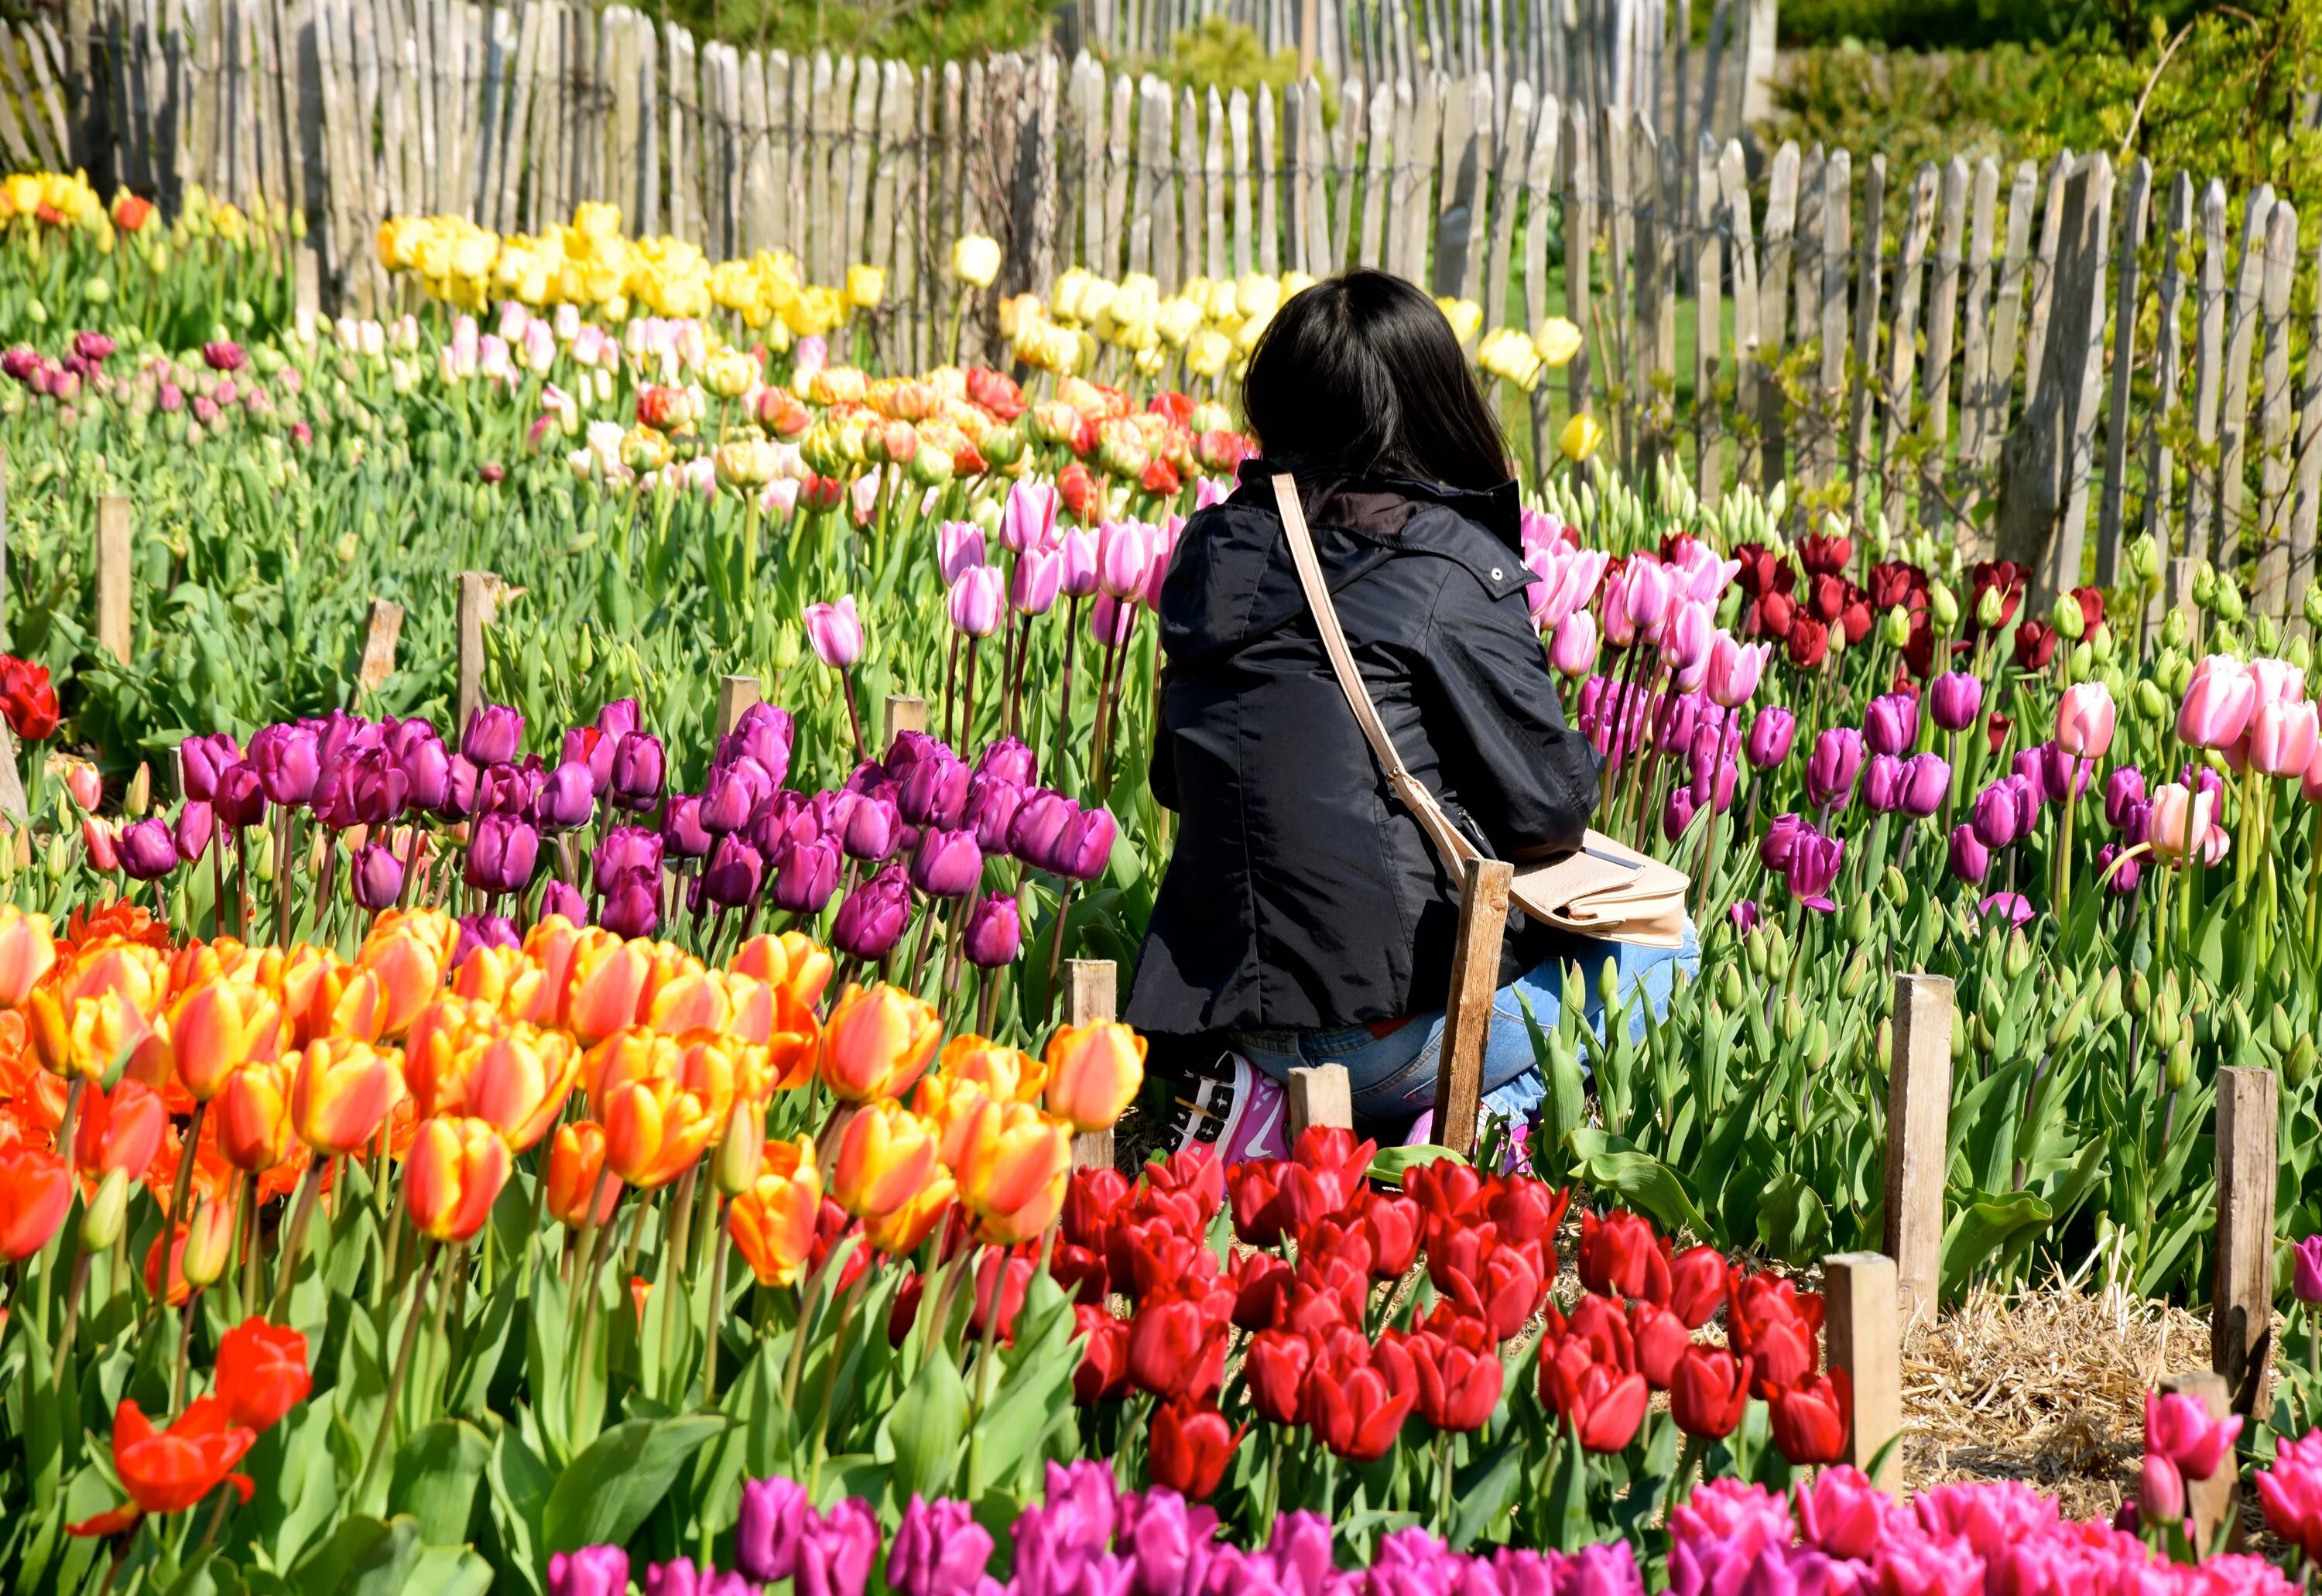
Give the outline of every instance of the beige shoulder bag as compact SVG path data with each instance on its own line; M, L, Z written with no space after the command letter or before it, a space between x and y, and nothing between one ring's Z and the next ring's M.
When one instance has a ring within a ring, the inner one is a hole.
M1687 876L1592 829L1578 848L1560 857L1516 868L1511 888L1511 903L1532 919L1577 935L1667 948L1682 944ZM1392 788L1428 834L1455 877L1463 876L1465 863L1482 855L1474 844L1453 825L1431 790L1408 771L1380 720L1355 663L1327 588L1293 479L1285 474L1273 478L1275 494L1303 589L1339 682Z

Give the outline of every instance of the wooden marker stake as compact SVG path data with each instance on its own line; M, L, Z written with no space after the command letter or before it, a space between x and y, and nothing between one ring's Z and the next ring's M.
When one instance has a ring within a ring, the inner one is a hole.
M132 608L132 524L130 501L125 496L108 495L99 497L97 513L96 636L99 646L124 663L129 661L133 643Z
M1112 1020L1116 1014L1117 972L1113 961L1073 959L1065 966L1066 1023L1078 1026ZM1114 1166L1114 1137L1111 1128L1101 1131L1076 1133L1073 1139L1073 1162L1075 1168L1111 1168ZM925 705L919 699L887 699L890 725L895 721L898 702L918 705L923 720Z
M884 700L881 742L873 755L882 758L892 746L899 733L909 731L924 734L928 725L928 707L925 698L913 695L890 694Z
M29 825L28 802L22 784L18 761L18 749L11 729L0 720L0 818L20 827Z
M720 678L716 709L716 736L720 739L731 734L736 728L741 718L750 707L763 701L762 683L757 677L746 675L725 675Z
M482 701L482 681L485 661L485 632L496 616L496 578L489 572L462 571L458 578L456 680L453 733L455 747Z
M1934 1314L1940 1292L1944 1182L1952 1078L1951 1037L1955 984L1946 977L1904 973L1896 977L1886 1163L1884 1253L1894 1261L1904 1329Z
M394 670L401 627L406 615L403 606L374 597L370 606L364 643L356 682L356 697L378 693Z
M2230 1454L2208 1481L2185 1481L2187 1532L2194 1546L2205 1553L2213 1545L2220 1524L2237 1523L2238 1463ZM2159 1387L2164 1394L2189 1395L2201 1401L2213 1418L2223 1418L2232 1410L2231 1394L2226 1376L2216 1373L2197 1373L2163 1379ZM2240 1541L2237 1528L2232 1540Z
M1881 1253L1854 1253L1830 1256L1824 1261L1828 1360L1831 1368L1847 1371L1852 1405L1844 1461L1868 1473L1883 1448L1888 1454L1874 1475L1874 1482L1900 1499L1901 1462L1888 1444L1901 1430L1899 1293L1896 1262Z
M1472 1157L1476 1141L1484 1055L1492 1023L1513 872L1506 862L1476 858L1467 863L1434 1099L1434 1143Z
M318 253L311 243L297 247L294 259L294 324L301 342L314 341L320 317L320 261Z
M2213 1368L2226 1382L2232 1410L2247 1418L2268 1412L2268 1375L2272 1346L2272 1300L2275 1197L2277 1182L2277 1078L2269 1068L2235 1067L2218 1072L2216 1114L2217 1256L2212 1296Z
M1312 1125L1353 1129L1350 1078L1342 1064L1326 1063L1315 1066L1293 1068L1288 1086L1287 1103L1287 1136L1294 1145L1300 1133Z

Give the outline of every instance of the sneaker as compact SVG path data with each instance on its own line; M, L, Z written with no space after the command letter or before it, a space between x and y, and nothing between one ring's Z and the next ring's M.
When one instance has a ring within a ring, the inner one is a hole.
M1286 1131L1287 1094L1284 1088L1238 1053L1227 1052L1193 1073L1191 1094L1174 1099L1167 1143L1173 1153L1198 1145L1211 1147L1223 1164L1288 1155Z

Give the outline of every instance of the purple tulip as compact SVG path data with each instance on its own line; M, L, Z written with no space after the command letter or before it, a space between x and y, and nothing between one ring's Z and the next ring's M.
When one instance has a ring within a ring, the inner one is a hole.
M2019 893L2003 892L1986 897L1979 903L1979 912L1985 917L2003 917L2011 926L2021 926L2034 918L2034 911L2027 898Z
M594 812L596 790L590 765L576 761L560 764L539 788L531 808L536 824L544 831L573 830L587 824Z
M964 811L971 775L969 768L946 749L915 761L902 780L896 805L903 818L918 826L957 827Z
M565 764L579 763L586 768L590 778L592 797L602 797L610 781L612 763L617 743L592 726L569 728L563 739L560 762Z
M2131 848L2147 840L2152 805L2149 801L2138 800L2125 807L2120 820L2120 842L2122 846Z
M1023 863L1032 868L1057 871L1058 847L1078 808L1072 800L1051 789L1036 789L1026 795L1010 826L1010 852Z
M538 794L547 777L535 761L528 761L523 765L504 763L486 768L479 777L473 807L478 815L495 813L520 816L530 815Z
M657 879L662 870L665 845L664 838L647 827L622 826L607 831L591 852L591 876L602 892L615 877L631 871L641 871Z
M1850 797L1863 760L1863 742L1860 734L1849 726L1826 729L1816 739L1806 770L1806 789L1810 801L1820 809L1843 804Z
M1023 800L1023 788L1005 778L979 772L971 779L964 811L964 824L974 831L979 847L987 853L1006 853L1014 818Z
M242 758L240 747L233 737L225 732L208 735L186 737L179 745L181 780L185 798L209 803L215 797L218 777Z
M523 735L524 717L510 707L480 703L472 712L462 735L461 753L480 768L509 762L515 758Z
M877 1520L868 1504L857 1497L836 1501L824 1515L805 1515L796 1546L793 1578L795 1596L863 1596L879 1552L880 1534Z
M2041 805L2042 789L2038 780L2029 776L2018 774L2008 777L2001 784L2010 796L2015 808L2014 836L2019 840L2029 836L2037 825Z
M352 873L352 894L358 906L373 913L393 907L400 897L404 876L404 866L390 846L381 842L370 842L354 853Z
M2133 855L2115 868L2115 862L2126 849L2135 846L2133 843L2121 844L2107 844L2099 850L2097 862L2098 873L2109 893L2119 897L2134 893L2140 885L2144 868L2145 855Z
M1991 782L1977 795L1970 807L1970 820L1976 840L1986 849L1995 851L2005 849L2017 840L2017 807L2008 778Z
M1672 787L1664 801L1660 825L1662 834L1667 841L1674 844L1681 837L1699 807L1688 784Z
M617 935L633 938L651 935L658 927L660 919L660 878L659 871L633 869L618 871L601 888L603 898L597 922Z
M794 722L787 711L762 701L746 708L732 734L719 742L717 762L723 764L745 755L755 762L767 776L769 788L779 788L788 774L795 740Z
M714 839L699 821L700 798L694 795L677 795L671 799L664 816L662 834L669 854L679 859L700 858L708 853Z
M777 906L792 913L819 915L836 891L838 879L840 849L833 839L820 838L812 841L790 843L779 857L772 896Z
M546 1596L626 1596L628 1587L629 1561L627 1552L618 1546L595 1545L569 1553L554 1553L549 1560Z
M1971 885L1979 885L1988 878L1992 853L1973 824L1962 824L1954 827L1951 834L1948 866L1955 878Z
M1111 593L1099 593L1090 610L1091 636L1101 645L1114 649L1124 646L1134 633L1138 617L1138 607L1135 599L1116 598Z
M269 800L279 805L304 805L313 796L320 772L315 734L305 725L275 723L261 729L251 739L248 758Z
M440 811L449 797L452 773L452 758L432 725L416 719L400 723L385 743L408 784L407 803L412 808Z
M116 848L122 869L134 880L153 880L177 868L180 861L177 841L168 822L157 816L132 822L121 830Z
M436 807L438 815L446 819L455 821L466 818L476 812L478 789L482 777L479 768L462 755L453 754L448 760L443 799Z
M317 760L324 771L364 749L381 745L383 731L377 724L345 711L334 709L327 716L302 722L315 733Z
M1654 726L1656 750L1672 754L1684 750L1691 741L1702 701L1698 694L1677 693L1666 696L1659 706Z
M2038 746L2019 750L2011 762L2011 774L2026 778L2037 790L2045 787L2042 752Z
M1980 679L1965 671L1952 671L1937 676L1928 688L1930 716L1938 727L1948 732L1957 732L1972 726L1979 712L1983 689Z
M719 1572L708 1563L698 1566L689 1558L681 1556L648 1567L643 1587L644 1596L757 1596L754 1585L736 1571Z
M1903 754L1917 737L1919 711L1916 698L1909 693L1891 693L1873 698L1868 707L1863 732L1863 739L1871 752L1896 755Z
M529 882L537 862L540 839L538 832L529 824L513 816L497 812L482 816L474 823L463 874L469 885L489 893L501 894L518 891Z
M895 805L890 798L880 795L861 795L849 814L842 840L848 857L869 862L882 862L894 853L900 842L900 818Z
M813 794L807 806L818 837L827 838L835 844L842 844L854 812L864 800L863 794L845 788L823 789Z
M460 934L453 961L454 970L480 947L513 948L520 947L521 940L512 920L505 917L486 914L462 917L458 921Z
M712 769L701 797L698 813L699 825L710 834L721 835L738 831L748 823L759 802L769 793L763 771L754 762L745 761Z
M751 1579L771 1583L793 1577L797 1550L806 1518L814 1513L803 1487L792 1480L778 1477L744 1480L736 1542L736 1555L739 1569Z
M1787 812L1773 818L1760 842L1759 853L1761 864L1769 871L1778 872L1787 871L1799 834L1812 829L1807 822L1798 814Z
M1745 756L1753 768L1763 770L1779 766L1787 760L1793 743L1796 728L1796 717L1788 709L1769 704L1760 707L1752 719L1745 747Z
M2311 1305L2322 1303L2322 1236L2309 1236L2291 1247L2293 1265L2293 1293L2299 1301ZM900 1533L899 1529L899 1549L900 1543Z
M1056 872L1084 882L1097 879L1107 869L1118 832L1117 821L1109 810L1102 807L1079 811L1068 826L1058 846Z
M213 805L217 820L237 831L262 822L268 803L260 776L254 767L246 760L227 767L219 776Z
M594 724L599 731L608 740L617 743L623 737L637 731L642 724L640 707L633 697L608 701L602 705Z
M539 911L540 919L559 916L576 926L588 925L589 917L586 900L578 889L567 882L552 879L544 889Z
M196 863L205 855L216 829L213 806L203 800L189 798L181 805L172 830L173 842L180 863Z
M1742 899L1729 905L1727 915L1729 922L1738 933L1745 935L1755 930L1763 919L1764 912L1760 905L1754 899Z
M832 924L831 942L841 953L873 962L886 957L899 942L909 924L910 910L910 881L899 867L891 866L856 888L841 903Z
M1008 780L1020 787L1033 785L1037 776L1037 756L1025 743L1014 737L1005 737L988 744L975 762L974 770L977 774L989 775Z
M2038 747L2040 784L2043 797L2049 801L2061 802L2085 795L2093 776L2097 762L2065 754L2052 741Z
M1826 895L1838 875L1843 854L1843 842L1807 828L1800 833L1787 864L1786 883L1790 892L1805 907L1829 912L1838 907Z
M1931 817L1942 807L1948 796L1952 777L1951 766L1942 756L1931 752L1919 754L1903 762L1903 777L1899 796L1899 807L1912 817L1921 819Z
M374 827L389 825L400 816L410 801L411 780L386 746L367 747L341 762L337 793L356 823Z
M2116 768L2108 776L2105 790L2104 807L2107 821L2117 829L2125 829L2127 816L2135 807L2144 803L2147 797L2145 780L2140 769L2131 764Z
M665 749L658 736L638 731L624 734L616 746L610 766L610 788L617 802L626 807L640 810L649 808L661 798L666 777Z
M1888 752L1872 754L1866 763L1862 779L1862 791L1867 807L1875 814L1891 813L1900 807L1904 771L1904 762Z
M976 887L982 876L982 855L972 831L930 825L923 832L910 861L910 873L912 885L933 897L963 898Z
M945 1498L928 1504L914 1492L899 1523L886 1567L886 1581L894 1596L976 1596L983 1588L994 1545L992 1535L974 1521L967 1502Z
M982 968L999 968L1013 962L1021 952L1022 926L1019 902L1013 897L992 897L981 900L970 913L964 937L965 954L971 962Z

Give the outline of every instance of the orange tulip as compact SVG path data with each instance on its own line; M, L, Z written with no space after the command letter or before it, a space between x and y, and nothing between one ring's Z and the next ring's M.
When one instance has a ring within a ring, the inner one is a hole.
M560 1020L586 1045L637 1023L644 1011L648 981L654 971L649 942L622 942L605 932L601 942L575 950L571 977Z
M14 1008L23 1003L56 961L56 950L46 917L29 914L13 905L0 905L0 1008Z
M606 1144L603 1127L593 1121L581 1120L558 1126L552 1142L547 1169L546 1208L553 1218L572 1229L580 1229L592 1192L598 1194L595 1223L600 1226L609 1220L624 1184L617 1176L603 1172Z
M1086 1133L1111 1128L1142 1086L1147 1042L1127 1025L1102 1020L1084 1026L1063 1026L1053 1035L1047 1049L1047 1084L1045 1099L1049 1111Z
M680 1066L680 1050L673 1039L657 1035L642 1026L631 1026L599 1041L583 1057L580 1077L593 1113L601 1120L607 1094L630 1082L652 1082L674 1079Z
M321 1038L311 1043L297 1058L292 1097L292 1118L299 1138L315 1153L326 1155L352 1153L372 1140L405 1090L398 1055L358 1040Z
M800 932L791 931L777 935L760 935L745 944L730 960L728 967L734 973L751 976L789 993L809 1011L818 1004L834 970L834 962L827 950Z
M936 1009L925 1001L882 982L864 990L849 985L824 1028L818 1066L824 1080L841 1100L858 1104L898 1097L910 1087L931 1062L941 1037L941 1020Z
M1060 1213L1072 1162L1069 1126L1026 1104L987 1102L979 1108L963 1137L958 1156L952 1165L963 1202L979 1218L982 1238L996 1245L1015 1245L1037 1237Z
M821 1183L811 1138L802 1135L794 1140L768 1142L761 1172L753 1188L735 1198L727 1208L727 1228L761 1283L772 1288L793 1284L810 1255L821 1199Z
M890 1098L864 1107L850 1117L843 1132L832 1177L832 1196L850 1213L867 1219L882 1218L900 1208L930 1181L937 1169L937 1138L936 1127Z
M481 1228L511 1170L509 1151L490 1125L479 1118L445 1117L422 1120L404 1166L405 1197L414 1223L423 1234L439 1242L460 1243L470 1239Z
M940 1072L923 1077L914 1090L910 1104L915 1113L936 1127L938 1138L938 1159L949 1168L960 1154L962 1144L978 1109L992 1098L984 1082L968 1076Z
M708 1034L697 1033L679 1041L676 1081L709 1108L721 1134L745 1082L763 1082L766 1072L762 1050L745 1047Z
M383 999L379 1027L380 1036L400 1035L440 988L457 942L458 924L443 910L384 911L373 924L356 958L356 965L378 977Z
M470 953L452 978L450 991L460 999L480 1004L506 1017L551 1023L535 1017L535 1010L540 1007L547 976L539 964L519 949L484 945Z
M71 1178L63 1157L56 1153L22 1142L0 1148L0 1256L17 1264L39 1253L62 1223L71 1202Z
M870 1245L889 1256L900 1257L916 1251L952 1208L957 1193L952 1175L938 1168L933 1179L904 1204L884 1217L866 1222L864 1234Z
M216 1097L209 1122L216 1125L219 1149L234 1167L253 1173L274 1168L288 1157L295 1130L289 1111L294 1076L287 1062L249 1062L233 1072Z
M590 950L619 944L620 938L602 928L576 926L561 916L551 916L536 923L526 937L521 949L522 958L539 972L537 983L526 993L514 994L527 1004L522 1011L507 1008L508 1017L543 1025L562 1026L572 972L577 960Z
M160 1153L168 1126L168 1115L160 1096L143 1082L123 1077L109 1094L91 1088L84 1091L74 1134L75 1161L82 1172L96 1181L116 1170L134 1180L141 1180Z
M709 1105L674 1081L666 1079L650 1083L631 1081L603 1094L608 1164L629 1184L649 1190L668 1183L693 1163L722 1128Z
M479 1047L498 1035L502 1027L498 1009L488 1000L445 995L425 1006L414 1018L405 1039L403 1068L406 1083L422 1117L442 1113L465 1113L466 1059ZM483 954L479 953L462 970L471 967Z
M1000 1100L1037 1101L1047 1081L1047 1066L1028 1053L972 1034L956 1037L946 1044L938 1058L937 1072L945 1077L972 1080L983 1087L986 1094Z
M655 989L644 1014L644 1022L656 1032L675 1036L699 1028L723 1033L734 1029L736 995L747 1002L751 988L760 985L747 978L731 978L721 972L696 969L681 971Z
M169 1035L178 1079L196 1100L206 1101L216 1094L232 1071L248 1062L280 1057L286 1027L282 1008L274 996L260 986L237 980L223 980L193 989L178 1000L169 1019Z
M492 1123L516 1153L534 1146L554 1123L579 1073L582 1054L568 1035L525 1025L514 1025L498 1035L474 1043L460 1061L466 1112Z
M302 943L290 950L283 963L280 979L280 1001L295 1048L316 1035L358 1036L375 1041L383 999L377 980L367 978L329 949Z
M115 943L96 953L85 953L69 967L59 963L30 994L24 1005L35 1049L44 1066L53 1073L97 1080L149 1035L168 995L168 962L154 949L139 944Z

